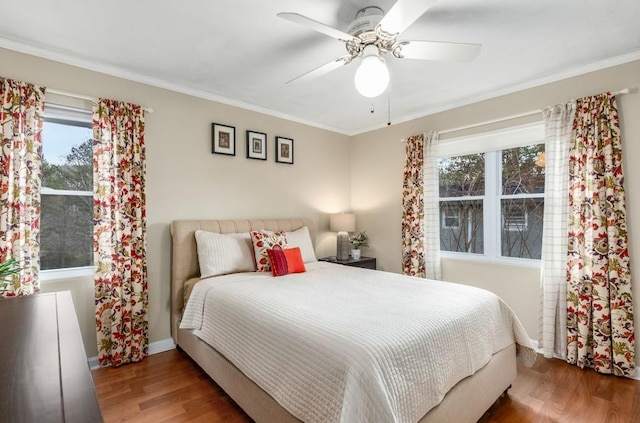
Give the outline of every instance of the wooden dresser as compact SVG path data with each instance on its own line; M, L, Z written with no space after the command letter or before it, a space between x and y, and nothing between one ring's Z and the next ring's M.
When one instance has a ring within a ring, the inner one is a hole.
M74 422L82 423L103 422L87 360L70 292L65 291L24 297L0 299L0 422Z

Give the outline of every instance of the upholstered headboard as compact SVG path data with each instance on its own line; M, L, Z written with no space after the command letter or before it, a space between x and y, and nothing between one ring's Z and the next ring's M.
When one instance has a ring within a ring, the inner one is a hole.
M279 230L293 231L304 226L308 227L313 245L315 246L316 231L314 221L304 218L293 218L289 219L259 219L237 220L178 220L171 223L172 246L171 311L171 332L174 342L178 342L177 331L183 307L183 285L188 279L200 276L195 236L195 230L202 230L217 233L241 233L264 229L272 231Z

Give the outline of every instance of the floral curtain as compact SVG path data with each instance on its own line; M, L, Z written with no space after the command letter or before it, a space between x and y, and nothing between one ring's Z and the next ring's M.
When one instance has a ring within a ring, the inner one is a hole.
M148 311L146 241L144 110L136 105L99 98L93 105L94 150L93 155L94 179L94 238L95 292L98 356L100 365L118 366L123 364L142 360L148 354Z
M607 93L578 100L573 134L570 147L569 172L569 198L567 288L567 361L580 367L591 367L601 373L630 376L634 375L634 329L625 204L623 181L622 144L615 95Z
M567 245L569 144L572 134L576 103L572 102L555 106L542 110L545 124L545 194L542 242L542 262L540 300L539 336L538 345L544 356L566 359L567 332L566 323L566 303Z
M403 189L402 240L402 274L426 278L424 231L424 149L425 139L424 134L409 137L406 141L406 159L404 167Z
M40 265L39 252L40 197L42 166L41 162L42 146L41 136L43 121L45 88L9 79L0 78L0 132L2 143L0 155L0 166L2 170L0 177L0 263L13 257L18 263L21 270L4 281L0 281L0 296L13 296L30 295L39 292L39 271Z

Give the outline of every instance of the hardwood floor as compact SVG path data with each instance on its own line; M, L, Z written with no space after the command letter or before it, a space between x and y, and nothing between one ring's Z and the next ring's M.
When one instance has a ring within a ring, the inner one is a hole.
M224 422L232 423L253 421L185 354L177 349L147 357L140 363L125 365L118 368L101 368L92 372L97 395L105 423L114 422Z
M183 353L177 350L173 350L148 357L143 362L120 367L99 369L92 372L100 405L105 422L219 422L232 423L252 421L200 368ZM482 423L532 422L539 423L594 423L609 422L614 423L640 422L640 381L624 378L600 375L591 370L581 370L562 361L553 359L539 357L532 369L519 366L517 380L505 398L499 400L481 419Z

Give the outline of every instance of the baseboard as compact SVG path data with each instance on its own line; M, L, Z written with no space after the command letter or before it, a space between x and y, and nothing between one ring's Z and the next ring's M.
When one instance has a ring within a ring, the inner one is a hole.
M171 350L176 348L176 345L171 337L163 340L150 343L149 348L149 355L151 355Z
M90 370L94 370L100 368L99 364L98 363L98 358L99 357L96 356L88 358L88 363Z
M149 355L160 353L171 350L177 348L172 338L168 338L163 340L150 343L149 346ZM88 358L88 363L90 370L94 370L100 368L98 361L98 356Z

